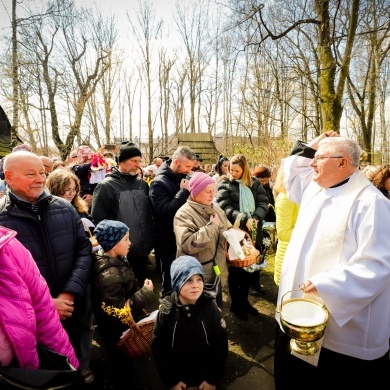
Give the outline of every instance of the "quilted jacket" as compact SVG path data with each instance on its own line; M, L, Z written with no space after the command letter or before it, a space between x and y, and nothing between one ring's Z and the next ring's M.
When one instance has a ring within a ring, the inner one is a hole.
M226 176L219 181L216 196L216 200L220 207L224 210L229 221L234 225L236 219L240 213L239 203L240 199L239 182L234 180L230 181ZM253 183L250 189L253 195L255 203L255 210L252 214L252 217L260 221L264 221L268 211L268 206L269 200L265 191L259 180L252 176ZM245 215L241 220L240 227L244 230L246 230L245 226L248 219L248 215ZM261 226L261 223L258 225Z
M131 267L126 257L111 257L98 253L94 254L94 258L92 273L92 281L91 300L96 322L104 338L106 344L110 344L115 345L124 331L128 329L128 325L121 322L120 318L107 314L102 307L103 302L107 306L111 306L120 309L124 308L127 300L130 300L130 306L133 318L137 321L144 317L143 309L150 310L146 303L155 301L156 305L158 297L146 287L139 288L138 284Z
M52 298L56 297L63 291L82 297L90 277L90 272L92 257L92 249L91 244L85 233L81 220L75 208L66 200L49 194L46 188L37 203L33 205L18 198L10 192L0 200L0 225L16 231L18 240L30 251L49 287Z
M35 369L39 368L39 362L36 350L36 344L38 343L66 356L74 367L78 368L79 364L66 332L63 328L56 310L47 285L29 251L15 238L16 232L0 226L0 326L13 347L20 367Z

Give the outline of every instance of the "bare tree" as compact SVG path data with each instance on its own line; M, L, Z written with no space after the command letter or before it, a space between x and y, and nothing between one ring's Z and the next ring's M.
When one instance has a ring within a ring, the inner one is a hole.
M148 137L149 153L150 159L153 155L154 141L154 134L152 114L152 83L153 79L152 70L152 43L154 39L157 39L160 33L162 25L162 20L156 21L155 11L151 2L147 1L138 3L140 7L137 16L137 25L132 21L129 14L128 17L134 36L139 44L139 48L142 58L141 68L143 72L144 82L147 99L147 117Z
M124 78L127 80L127 81L125 85L125 96L126 96L125 100L128 108L129 114L129 139L133 139L133 113L135 105L135 100L136 94L140 80L135 80L134 84L133 82L133 78L132 76Z
M175 22L186 49L186 58L189 95L190 113L189 126L190 132L196 132L196 104L199 103L199 95L202 90L202 78L206 67L209 61L209 52L211 49L207 32L209 28L208 21L208 2L202 1L193 3L190 10L185 4L176 3L176 9ZM200 108L198 107L198 117Z
M17 0L12 0L12 68L13 90L13 116L11 128L11 147L15 146L17 141L17 127L19 114L19 88L18 65L18 49L17 32L18 22L16 16L16 8Z
M80 13L75 13L73 18L62 18L61 28L63 37L62 46L77 87L77 99L73 102L74 115L66 141L62 142L58 132L53 131L54 139L56 145L63 156L66 156L72 148L75 137L79 134L85 106L89 98L95 93L97 85L109 67L107 60L111 51L116 38L115 34L115 30L112 26L113 20L110 21L104 20L100 14L92 14L87 10L81 10ZM89 39L86 34L88 31L90 34ZM92 47L89 51L89 43Z
M360 0L354 0L347 2L342 2L346 13L342 13L341 2L332 6L329 1L314 0L313 9L309 8L310 2L299 16L294 15L292 20L288 19L282 20L280 15L285 15L286 2L276 2L273 6L273 16L278 16L278 20L282 22L278 31L272 31L264 14L265 6L254 1L250 2L242 1L234 2L234 9L238 16L237 27L252 29L251 41L246 44L260 46L269 39L275 41L286 37L290 32L297 28L308 24L316 26L318 46L317 51L320 64L319 87L322 111L323 131L334 129L339 130L342 111L342 101L346 79L348 75L352 51L355 39L359 14ZM343 55L336 56L336 47L344 46ZM338 26L340 26L340 20L342 20L340 29L342 33L339 35ZM291 3L292 8L295 3Z
M172 77L172 87L170 91L170 99L172 103L173 119L174 123L175 133L176 134L180 132L186 132L187 129L185 123L185 112L186 90L185 83L187 76L188 69L184 65L179 71L177 68L175 73Z
M221 35L221 15L217 13L217 17L213 17L213 23L215 30L215 37L211 44L213 52L211 55L211 62L210 64L211 70L206 77L204 83L203 81L204 87L200 96L202 99L201 103L205 111L204 117L206 122L208 132L216 137L217 122L219 113L219 107L221 103L222 89L222 83L220 71L220 65L221 61L220 56L220 52L222 44Z
M115 141L115 134L121 131L113 128L112 123L114 108L120 99L119 94L120 87L119 79L122 65L123 51L121 50L117 55L113 51L109 52L106 60L107 70L97 85L96 91L87 102L88 119L89 119L97 144L101 145L104 143L111 143Z
M176 61L176 56L175 54L170 58L166 50L162 49L159 52L159 78L160 100L160 120L162 132L162 149L165 150L167 149L168 141L168 126L169 116L171 109L170 93L171 89L171 73Z
M360 125L360 132L358 135L364 149L367 153L367 161L371 164L375 138L374 135L375 115L378 105L383 114L384 108L384 99L380 97L382 95L380 79L381 68L383 63L390 53L390 46L389 42L390 32L390 25L388 22L390 15L387 1L380 0L376 1L372 0L370 9L365 16L363 20L362 32L370 31L370 34L361 34L360 40L362 44L359 47L356 56L354 71L348 76L347 90L351 105L357 115ZM380 136L383 160L388 162L388 145L387 134L383 126Z

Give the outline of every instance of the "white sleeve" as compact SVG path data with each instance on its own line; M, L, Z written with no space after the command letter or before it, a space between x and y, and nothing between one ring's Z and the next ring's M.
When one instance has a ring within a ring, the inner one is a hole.
M310 182L312 182L313 168L309 164L313 161L309 158L298 156L293 155L281 160L283 161L281 163L285 174L284 185L287 191L288 199L300 205L304 191Z

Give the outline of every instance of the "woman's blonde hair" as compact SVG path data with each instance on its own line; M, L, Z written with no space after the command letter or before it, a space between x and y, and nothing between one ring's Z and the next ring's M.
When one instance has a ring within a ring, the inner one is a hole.
M71 203L76 209L78 213L88 213L88 206L86 202L80 196L80 181L78 177L71 171L67 169L56 169L55 171L51 172L46 182L46 185L52 195L63 197L66 191L70 184L71 180L74 180L76 192L74 197Z
M243 171L241 178L241 184L250 187L253 185L253 182L249 165L245 156L241 154L235 154L230 160L230 167L234 164L236 164L240 166ZM233 181L234 180L231 175L229 170L228 176L231 181Z
M274 183L273 188L273 193L275 200L279 193L286 193L286 189L284 185L284 181L285 175L283 170L282 167L280 167L277 172Z

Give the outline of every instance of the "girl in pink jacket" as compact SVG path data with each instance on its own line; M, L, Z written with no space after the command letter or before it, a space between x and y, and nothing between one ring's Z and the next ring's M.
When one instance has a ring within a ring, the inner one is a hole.
M15 363L20 367L35 369L39 369L39 361L36 347L38 343L47 347L54 351L66 356L73 367L77 369L79 364L67 334L64 330L45 280L41 275L35 262L30 253L15 237L17 232L0 226L0 361L4 367Z

